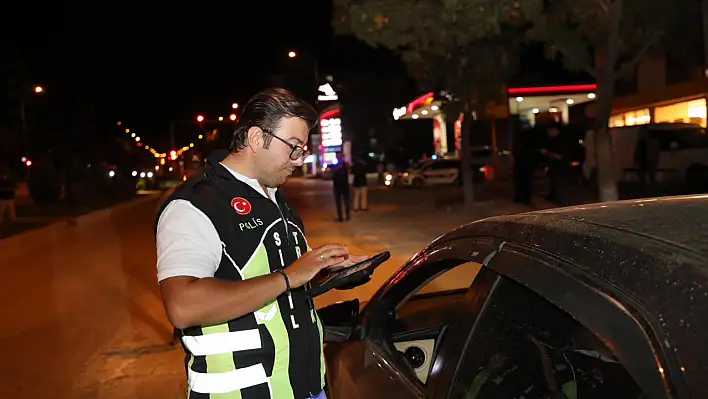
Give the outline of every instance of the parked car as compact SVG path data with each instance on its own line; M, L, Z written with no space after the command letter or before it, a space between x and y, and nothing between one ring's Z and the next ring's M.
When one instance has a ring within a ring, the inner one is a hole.
M492 218L468 224L437 239L397 271L364 306L356 300L334 304L318 311L323 321L329 397L337 399L360 398L596 398L708 398L708 340L705 334L708 316L708 195L605 203Z

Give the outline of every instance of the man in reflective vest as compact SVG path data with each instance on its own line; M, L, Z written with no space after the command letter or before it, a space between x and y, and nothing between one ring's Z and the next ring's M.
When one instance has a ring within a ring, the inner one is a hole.
M309 131L316 124L317 114L309 105L284 89L269 89L256 94L244 108L233 136L230 151L214 152L202 173L189 179L168 198L159 211L156 232L158 280L168 318L181 332L182 345L185 351L189 398L287 398L300 399L324 397L325 369L322 351L322 328L313 303L307 294L308 282L322 269L353 265L367 257L350 255L344 245L332 244L311 250L307 243L302 222L277 189L303 161Z

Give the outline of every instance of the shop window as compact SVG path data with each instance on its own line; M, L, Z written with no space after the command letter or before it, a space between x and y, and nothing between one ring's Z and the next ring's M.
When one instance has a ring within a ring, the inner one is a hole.
M706 98L695 100L655 108L655 121L658 123L690 123L699 125L703 127L707 127Z
M639 110L632 111L621 114L615 115L610 118L609 127L615 127L630 126L647 124L651 122L650 110L647 108Z

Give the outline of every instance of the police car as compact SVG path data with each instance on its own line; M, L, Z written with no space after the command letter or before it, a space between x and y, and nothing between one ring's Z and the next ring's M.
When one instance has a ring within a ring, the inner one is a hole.
M590 398L708 398L708 340L705 335L708 314L708 195L606 203L492 218L468 224L437 239L397 270L361 310L358 300L336 303L318 311L323 321L329 395L334 398Z

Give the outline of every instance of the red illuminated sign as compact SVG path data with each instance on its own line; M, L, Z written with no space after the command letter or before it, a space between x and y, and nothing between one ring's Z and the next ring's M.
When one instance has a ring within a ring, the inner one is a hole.
M597 84L586 84L582 85L575 85L553 86L537 87L515 88L508 88L508 94L516 96L529 95L556 94L560 93L581 92L593 92L597 90Z
M432 103L432 102L434 98L434 93L430 92L414 100L410 103L408 104L407 109L407 113L411 113L416 109L422 106Z

